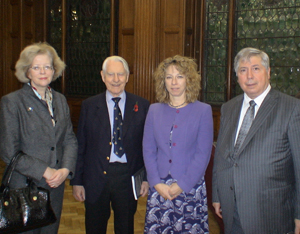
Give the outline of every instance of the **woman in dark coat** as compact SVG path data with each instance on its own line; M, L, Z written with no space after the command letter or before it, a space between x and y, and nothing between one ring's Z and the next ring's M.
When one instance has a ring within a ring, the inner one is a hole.
M32 178L38 186L46 188L50 191L51 204L57 218L55 223L45 227L26 232L27 233L46 233L53 234L58 232L58 230L62 207L64 188L64 182L67 177L72 178L74 174L77 152L77 141L73 131L68 104L64 96L50 88L49 84L60 76L65 67L65 63L59 58L54 48L46 43L37 43L26 47L21 53L20 57L16 64L16 75L19 81L25 84L21 89L2 97L0 109L0 156L7 165L13 156L19 151L23 151L26 154L20 158L17 165L11 181L11 187L18 188L25 186L27 177Z

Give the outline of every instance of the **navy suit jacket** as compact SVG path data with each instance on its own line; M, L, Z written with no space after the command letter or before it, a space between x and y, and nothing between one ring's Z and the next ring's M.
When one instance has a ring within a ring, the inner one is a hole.
M89 98L83 101L82 103L77 135L78 141L78 157L76 167L75 177L71 181L71 185L84 185L86 196L86 201L91 203L95 202L101 193L107 180L107 172L109 163L111 148L111 130L105 92ZM129 171L131 175L132 175L142 167L144 166L142 151L142 140L145 120L149 106L149 101L133 94L126 92L126 99L123 126L123 144L126 154ZM134 105L138 105L138 111L134 110Z

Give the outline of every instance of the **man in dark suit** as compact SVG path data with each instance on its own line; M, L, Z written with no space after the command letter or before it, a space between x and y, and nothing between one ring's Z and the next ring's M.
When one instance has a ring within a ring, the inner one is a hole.
M235 56L234 66L238 79L238 83L244 92L223 105L221 109L221 124L218 138L213 171L213 205L218 215L223 218L226 234L267 234L300 233L300 100L277 91L270 87L270 75L269 58L267 54L255 48L244 48Z
M106 86L107 91L103 93L87 99L82 103L77 135L79 146L75 177L71 182L73 186L73 195L79 201L84 201L86 210L86 233L93 234L106 233L108 218L109 220L111 207L114 212L114 228L116 234L133 234L134 230L134 216L137 206L137 202L134 198L131 181L131 176L144 166L142 151L142 143L144 124L149 105L148 101L140 97L124 91L127 82L129 78L129 70L127 62L122 58L118 56L111 56L106 59L103 64L101 74L102 79ZM149 186L147 182L143 182L142 187L140 192L142 196L147 195ZM115 112L120 108L121 121L115 129L113 120L118 119ZM120 136L116 137L117 131L121 131Z

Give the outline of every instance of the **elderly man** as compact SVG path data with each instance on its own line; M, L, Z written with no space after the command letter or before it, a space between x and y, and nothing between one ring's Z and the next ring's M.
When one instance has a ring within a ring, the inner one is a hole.
M75 177L71 182L73 186L73 195L79 201L84 201L86 210L86 233L91 234L106 233L107 223L110 216L110 210L112 206L114 213L114 228L116 234L134 234L134 215L136 211L137 204L132 191L131 176L144 166L142 151L142 143L144 123L149 106L149 102L142 98L124 91L127 82L129 78L129 70L127 62L122 58L118 56L111 56L106 59L103 64L101 74L102 79L106 86L107 90L103 93L87 99L82 103L77 135L79 144L78 155ZM147 195L149 186L147 182L143 182L142 187L140 192L142 196Z
M267 234L300 233L300 126L300 100L276 91L270 85L270 75L269 58L267 54L255 48L244 48L235 57L234 66L238 79L238 83L244 92L223 105L221 109L221 123L214 162L213 177L213 205L218 215L223 218L226 234Z

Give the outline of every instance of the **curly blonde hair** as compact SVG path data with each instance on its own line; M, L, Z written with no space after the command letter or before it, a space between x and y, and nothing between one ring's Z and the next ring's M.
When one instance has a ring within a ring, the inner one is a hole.
M174 65L179 72L186 77L186 89L185 93L186 97L186 102L191 103L197 100L201 89L201 77L197 69L197 65L194 59L178 55L176 55L166 59L160 63L154 73L155 86L156 90L156 98L158 102L163 103L170 103L170 97L169 93L166 88L165 81L166 70L170 65Z
M31 66L34 59L37 55L41 55L46 54L50 57L54 71L52 81L56 80L62 73L65 68L65 64L60 58L57 54L56 50L46 42L38 42L40 43L35 43L24 48L22 52L21 51L19 59L17 62L15 66L16 71L15 74L18 80L23 83L28 83L30 80L27 76L28 71Z

